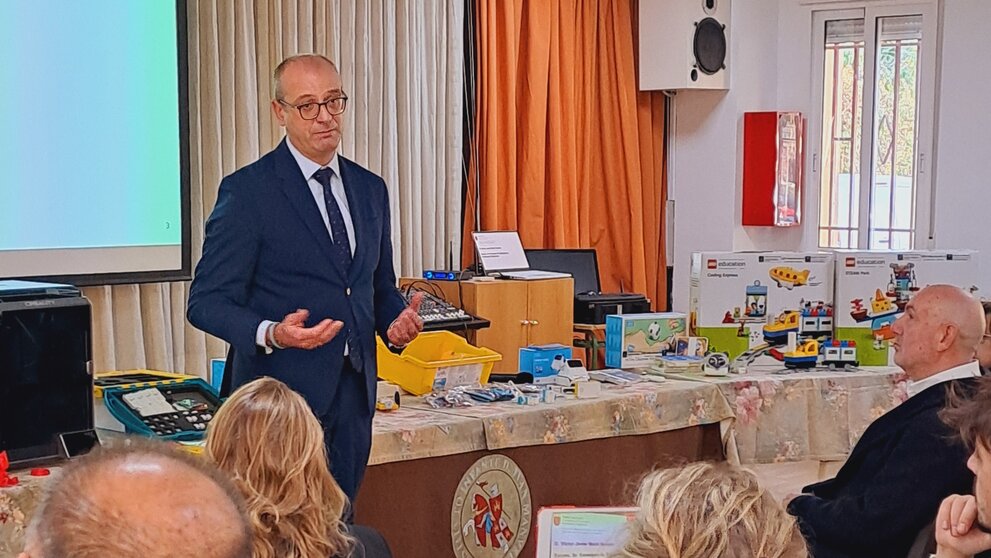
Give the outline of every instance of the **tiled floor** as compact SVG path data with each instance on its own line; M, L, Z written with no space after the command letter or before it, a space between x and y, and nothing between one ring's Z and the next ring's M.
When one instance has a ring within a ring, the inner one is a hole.
M754 472L763 486L777 498L781 499L791 493L799 493L802 487L820 480L833 477L843 462L829 462L805 461L801 462L766 464L752 464L743 466Z

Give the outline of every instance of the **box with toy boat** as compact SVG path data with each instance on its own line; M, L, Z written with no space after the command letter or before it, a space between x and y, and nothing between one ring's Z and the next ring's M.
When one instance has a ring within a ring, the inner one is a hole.
M834 258L830 253L769 252L693 252L691 264L689 328L692 335L708 338L710 351L726 353L731 360L770 341L767 336L785 335L805 322L816 322L816 330L832 329Z
M664 313L649 313L614 315L606 315L606 366L610 368L644 368L655 364L664 353L675 351L678 338L686 335L687 326L685 313L668 312Z
M871 366L892 364L893 355L889 349L889 342L893 337L891 326L901 313L912 296L927 285L938 284L951 284L972 292L977 289L978 272L977 252L967 250L897 251L849 251L841 250L836 252L836 338L853 340L857 343L859 361L862 365Z

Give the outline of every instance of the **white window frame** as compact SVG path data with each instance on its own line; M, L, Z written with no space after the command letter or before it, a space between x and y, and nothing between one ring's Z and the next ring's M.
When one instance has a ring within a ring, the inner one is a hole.
M923 39L919 54L918 102L916 127L917 136L913 249L928 249L934 246L933 214L934 196L934 163L937 79L939 62L937 46L939 42L938 0L890 1L869 1L817 4L812 11L811 105L808 144L812 148L810 171L806 191L808 223L807 231L817 248L830 249L819 245L822 143L825 30L827 21L862 18L864 22L865 44L860 156L860 181L857 249L866 250L870 245L870 194L874 179L875 75L878 22L883 17L922 15Z

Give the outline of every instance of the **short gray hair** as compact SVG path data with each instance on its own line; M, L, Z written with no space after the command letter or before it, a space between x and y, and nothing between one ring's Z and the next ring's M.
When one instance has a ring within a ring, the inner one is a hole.
M336 64L328 58L320 54L312 53L304 53L287 57L274 69L275 98L280 100L284 97L281 85L281 77L288 66L296 62L319 60L325 62L338 71Z
M77 558L91 558L111 556L122 558L153 558L172 555L173 549L163 547L162 542L169 534L161 532L169 528L142 524L132 521L112 505L113 499L94 497L94 490L108 482L103 476L109 468L134 461L165 463L171 471L185 471L217 486L226 497L229 508L229 514L240 523L231 525L233 536L209 549L208 554L215 558L242 558L251 555L251 533L242 497L230 480L205 459L192 457L163 443L136 441L123 447L97 450L66 467L54 482L32 519L27 536L43 558L70 556Z

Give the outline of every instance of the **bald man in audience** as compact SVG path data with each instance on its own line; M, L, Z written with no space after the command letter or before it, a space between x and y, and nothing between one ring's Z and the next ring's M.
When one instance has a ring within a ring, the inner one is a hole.
M980 369L974 355L984 333L984 316L980 303L961 289L946 285L934 285L921 290L907 305L904 312L892 326L895 362L908 376L909 399L873 422L864 433L835 478L805 487L802 494L788 499L788 511L796 516L815 558L855 558L904 557L920 532L933 521L942 499L951 494L969 491L973 478L966 465L968 451L937 414L946 405L948 388L953 387L963 393L972 392Z
M191 556L213 558L245 558L251 555L249 524L239 494L223 475L207 463L179 454L163 444L140 444L139 446L95 452L66 467L60 478L55 479L46 499L35 515L27 533L26 548L19 558L163 558L177 556Z

